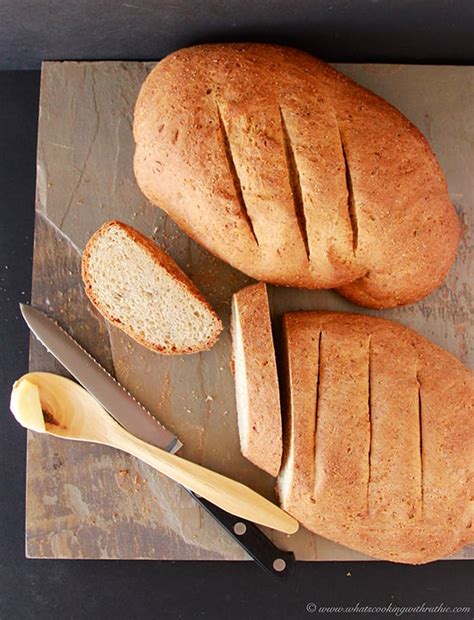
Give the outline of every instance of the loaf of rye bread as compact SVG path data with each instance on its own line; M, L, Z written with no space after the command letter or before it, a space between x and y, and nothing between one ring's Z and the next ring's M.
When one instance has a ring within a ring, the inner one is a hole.
M284 455L277 486L281 505L308 529L332 540L377 558L406 563L423 563L447 556L474 539L474 375L454 357L411 330L391 321L352 314L317 312L284 314L284 332L287 350L288 376L288 402L285 408Z
M306 288L335 288L353 302L378 309L414 302L439 286L453 262L459 238L459 226L439 164L422 134L391 105L319 60L303 52L285 47L250 43L203 45L177 51L158 63L143 84L136 105L134 123L135 150L134 167L138 184L148 198L168 213L185 232L223 260L256 279L276 284Z

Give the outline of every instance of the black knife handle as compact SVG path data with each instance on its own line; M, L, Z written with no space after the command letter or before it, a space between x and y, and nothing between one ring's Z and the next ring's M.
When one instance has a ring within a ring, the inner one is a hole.
M287 580L294 572L295 557L292 552L283 551L276 547L254 523L230 514L207 500L186 489L191 496L212 516L255 561L259 566L280 580Z

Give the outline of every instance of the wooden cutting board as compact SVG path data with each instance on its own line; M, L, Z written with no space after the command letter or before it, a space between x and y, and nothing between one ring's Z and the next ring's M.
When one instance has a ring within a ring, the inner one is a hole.
M52 315L185 443L182 455L244 482L269 497L273 497L273 480L241 457L239 450L233 384L229 363L231 351L228 329L213 350L202 354L170 358L151 353L104 323L84 297L80 279L80 253L90 235L105 221L117 217L156 239L194 280L216 308L228 328L230 295L250 281L247 277L218 260L187 238L160 210L151 206L138 190L133 175L132 110L140 85L154 64L134 62L44 63L42 72L37 175L36 226L32 302ZM177 486L127 455L101 446L83 445L30 434L28 438L26 553L31 558L247 559L241 549ZM304 291L270 288L272 311L276 320L283 310L295 309L350 310L393 318L412 328L472 365L472 336L469 332L472 272L472 235L474 136L474 68L345 64L336 67L392 102L424 132L438 156L449 181L450 193L463 225L463 239L454 268L441 288L424 301L405 308L383 312L368 311L355 306L331 291ZM294 550L300 560L324 560L361 559L365 557L302 530L296 536L273 535L279 546ZM65 372L34 339L31 343L31 369ZM456 554L457 558L474 557L472 546Z

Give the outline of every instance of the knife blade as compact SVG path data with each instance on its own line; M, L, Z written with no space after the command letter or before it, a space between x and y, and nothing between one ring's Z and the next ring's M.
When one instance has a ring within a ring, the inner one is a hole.
M173 453L177 452L183 445L179 439L167 429L79 344L62 327L40 310L24 304L20 304L21 313L30 330L46 348L78 381L124 428L137 437L149 443ZM295 557L292 552L280 550L254 523L228 513L187 489L186 490L229 534L251 557L259 566L280 580L287 580L294 571Z
M53 320L40 310L24 304L20 304L22 316L32 332L53 355L102 406L125 428L136 437L172 453L176 452L184 445L172 432L167 429L79 344Z

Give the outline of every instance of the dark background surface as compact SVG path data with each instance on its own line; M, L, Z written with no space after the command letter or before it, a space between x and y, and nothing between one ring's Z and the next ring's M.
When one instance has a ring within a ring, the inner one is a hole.
M202 42L248 40L283 43L301 47L332 61L366 61L452 63L474 64L473 26L474 22L474 2L470 0L233 0L76 0L0 0L0 69L38 69L42 60L85 59L157 59L178 48Z
M45 618L288 618L311 617L305 607L310 601L320 605L427 605L472 606L472 612L455 616L474 618L474 562L441 562L417 568L378 562L299 564L292 580L282 585L274 582L250 563L212 563L56 561L25 560L24 555L24 511L25 433L7 412L11 382L27 371L28 334L19 317L17 302L28 300L30 295L39 71L0 71L0 410L0 619ZM181 1L153 3L140 0L90 2L0 0L0 69L38 68L41 59L66 59L157 58L181 46L208 40L270 40L302 46L329 60L474 64L474 1L385 1L253 2ZM417 617L409 612L402 617Z

